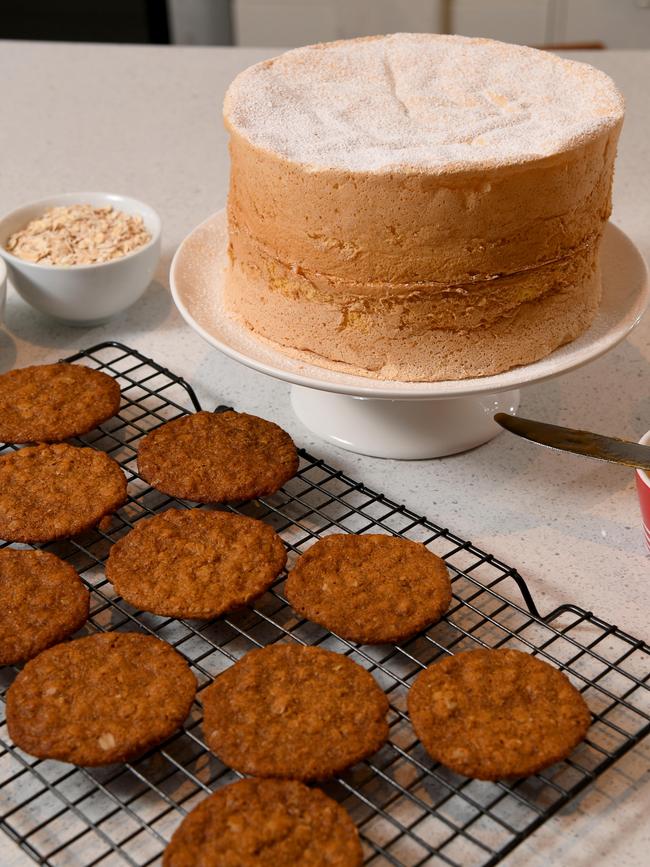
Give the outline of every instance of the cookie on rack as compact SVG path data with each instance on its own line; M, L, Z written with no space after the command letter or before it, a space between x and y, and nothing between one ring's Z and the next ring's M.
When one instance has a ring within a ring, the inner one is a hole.
M440 619L451 603L451 584L445 563L422 544L394 536L375 534L362 535L334 534L318 540L297 561L289 575L285 587L287 598L296 612L348 640L365 644L394 643L404 641Z
M345 809L318 789L313 789L293 780L253 779L239 780L220 789L202 801L189 813L175 832L164 854L163 867L218 867L222 865L236 865L240 867L277 867L282 864L297 867L362 867L363 854L357 830Z
M0 551L0 665L14 664L31 658L43 650L67 638L83 626L89 615L89 593L72 567L51 553L42 551L5 548Z
M564 674L540 659L513 649L481 649L461 653L433 664L417 676L408 696L408 709L415 730L430 756L457 773L473 778L489 780L530 775L565 758L585 736L592 720L586 701Z
M145 436L140 443L138 451L138 469L142 478L158 490L175 497L205 503L217 503L247 500L274 493L297 472L299 462L295 445L287 433L276 424L249 414L230 411L215 413L202 411L169 421Z
M0 375L0 441L10 443L45 442L59 442L88 432L117 413L120 406L120 387L113 378L100 371L85 366L60 362L16 369Z
M61 760L84 766L99 766L132 759L164 740L178 729L189 713L197 685L185 659L163 640L137 633L113 633L92 635L50 648L26 664L9 689L7 695L7 726L14 744L33 756Z
M258 520L230 513L197 509L187 510L171 509L161 514L138 522L133 530L112 546L106 565L106 576L125 600L136 607L159 615L203 619L214 618L252 601L268 589L286 564L286 550L280 538L271 527Z
M346 657L320 648L283 644L275 644L249 653L219 676L200 694L204 710L204 734L207 746L226 764L242 773L263 777L291 778L305 781L327 779L373 754L384 744L388 735L388 700L372 676L359 665Z
M71 537L97 525L103 517L113 512L126 502L127 492L126 478L118 463L104 453L91 448L81 448L64 444L27 447L0 457L0 538L13 542L36 543Z

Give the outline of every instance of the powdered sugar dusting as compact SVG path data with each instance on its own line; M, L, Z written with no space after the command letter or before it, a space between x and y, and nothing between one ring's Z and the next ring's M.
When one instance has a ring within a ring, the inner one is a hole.
M547 52L488 40L423 34L395 34L390 36L337 42L297 49L244 70L230 85L223 108L227 123L257 146L308 166L358 171L374 171L414 167L442 171L485 168L534 160L567 150L612 128L623 118L623 100L610 77L588 65L561 59Z

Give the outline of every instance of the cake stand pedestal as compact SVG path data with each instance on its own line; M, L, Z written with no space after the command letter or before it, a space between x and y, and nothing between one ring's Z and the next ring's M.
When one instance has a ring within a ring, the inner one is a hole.
M503 429L492 419L496 412L516 413L520 399L520 390L515 390L466 398L446 398L414 401L406 399L392 400L336 394L302 386L294 385L291 390L291 401L294 412L307 428L321 437L345 449L372 456L399 459L421 459L445 456L476 447L496 436Z
M433 383L383 381L330 370L290 356L255 336L223 309L223 275L227 260L227 229L224 211L220 211L196 228L181 244L171 264L170 281L173 298L185 321L211 345L249 367L292 384L291 404L298 418L315 434L348 450L377 457L409 459L440 457L473 448L491 439L501 430L492 419L496 412L516 413L519 403L519 388L573 370L604 354L624 338L637 324L648 304L650 291L646 266L634 243L612 223L607 225L602 243L603 301L592 327L576 340L539 361L494 376Z

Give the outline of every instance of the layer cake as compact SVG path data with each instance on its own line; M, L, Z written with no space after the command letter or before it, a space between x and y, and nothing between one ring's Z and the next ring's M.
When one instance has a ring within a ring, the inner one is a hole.
M622 97L609 77L594 68L533 49L481 39L421 34L397 34L303 47L248 68L233 81L225 97L224 116L230 135L231 175L228 202L229 262L224 291L225 307L257 335L288 354L328 368L389 380L435 381L493 374L539 359L583 332L592 322L600 301L599 243L610 212L613 167L624 110Z

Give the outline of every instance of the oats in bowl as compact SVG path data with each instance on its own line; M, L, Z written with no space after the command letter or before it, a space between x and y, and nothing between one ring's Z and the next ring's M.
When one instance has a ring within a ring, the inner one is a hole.
M95 207L89 204L74 204L50 208L42 216L32 220L22 229L12 234L6 244L6 249L15 256L26 261L47 265L65 266L98 264L120 258L149 243L152 236L145 226L141 216L129 214L116 210L110 205Z

